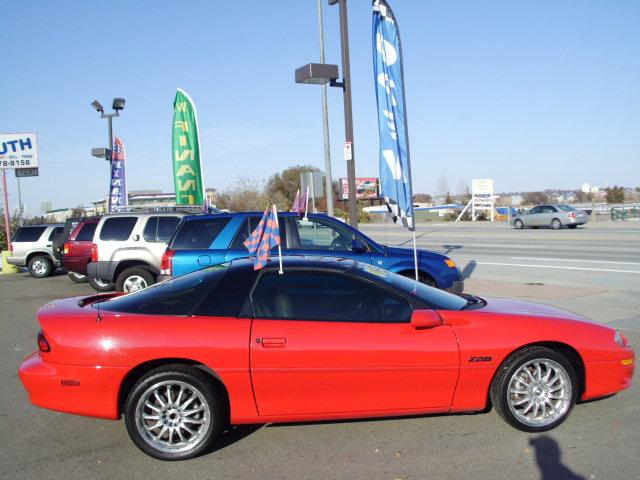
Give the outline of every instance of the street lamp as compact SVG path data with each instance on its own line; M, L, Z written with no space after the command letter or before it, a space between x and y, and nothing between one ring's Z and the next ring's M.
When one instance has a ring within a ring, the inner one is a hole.
M106 118L108 121L108 148L92 148L92 156L99 158L104 158L111 162L113 143L112 119L119 116L119 112L124 109L125 103L125 98L117 97L113 99L112 105L113 113L104 114L104 108L98 100L94 100L91 104L94 109L100 114L101 118Z
M358 225L358 214L356 196L355 173L355 158L353 142L353 126L350 69L347 12L346 0L328 0L329 5L339 4L342 68L343 78L342 82L338 82L338 69L336 65L324 64L308 64L297 69L295 73L296 83L319 84L329 83L330 86L339 87L343 89L344 102L345 148L345 158L347 165L349 224L356 229Z

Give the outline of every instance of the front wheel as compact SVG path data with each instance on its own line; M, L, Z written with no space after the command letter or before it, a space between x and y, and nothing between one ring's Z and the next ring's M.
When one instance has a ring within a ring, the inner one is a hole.
M524 224L522 220L518 219L516 221L515 219L514 225L515 229L522 229L524 228Z
M51 275L53 271L53 264L50 258L46 256L42 255L38 255L31 258L28 263L28 270L30 275L36 278L43 278L47 277Z
M184 365L170 365L153 370L137 382L128 396L125 407L125 421L128 432L133 442L145 453L160 460L182 460L195 457L204 452L220 435L222 424L222 404L205 374L195 368Z
M562 228L562 224L560 220L556 218L557 219L553 219L551 223L551 228L555 230L559 230Z
M118 275L116 282L116 290L120 292L131 293L141 290L156 283L155 276L147 268L137 266L128 268Z
M490 394L492 402L497 412L507 423L520 430L528 432L540 432L550 430L564 422L571 412L576 400L578 385L575 369L564 356L546 347L534 346L516 352L503 363L492 383Z

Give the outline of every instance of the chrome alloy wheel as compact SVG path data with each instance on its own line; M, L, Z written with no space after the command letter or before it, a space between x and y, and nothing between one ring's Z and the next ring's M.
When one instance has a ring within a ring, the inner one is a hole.
M571 406L572 392L572 386L569 374L562 365L550 359L540 358L529 361L516 370L509 381L508 388L508 403L510 411L522 423L529 426L545 426L555 422L564 415Z
M99 286L100 287L105 287L110 284L110 282L96 278L94 280L95 284Z
M141 396L136 406L135 415L135 425L141 437L153 448L164 453L176 453L189 451L196 447L205 437L210 427L211 414L209 406L201 392L192 385L178 380L170 380L157 383L148 388Z
M32 262L31 269L34 274L41 276L41 275L45 275L47 272L48 266L45 260L38 259Z
M126 278L124 282L123 287L124 292L129 293L135 292L143 289L148 287L147 282L143 277L137 275L133 275Z

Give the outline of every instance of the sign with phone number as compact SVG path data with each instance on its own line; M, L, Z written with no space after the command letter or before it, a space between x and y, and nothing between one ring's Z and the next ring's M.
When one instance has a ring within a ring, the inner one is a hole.
M15 134L0 134L0 169L35 168L39 166L37 136L35 133L17 133Z

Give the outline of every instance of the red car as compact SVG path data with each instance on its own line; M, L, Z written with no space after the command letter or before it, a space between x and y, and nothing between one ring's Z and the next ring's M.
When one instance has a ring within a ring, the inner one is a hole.
M78 225L72 230L63 246L63 250L62 265L69 271L68 275L71 280L77 283L89 282L93 288L99 291L109 291L114 289L113 284L99 279L94 279L87 277L87 266L91 259L93 243L93 237L100 218L101 217L87 217L78 223Z
M39 309L38 350L25 359L19 375L34 405L60 411L115 420L124 415L128 431L135 444L150 456L166 460L186 459L204 452L228 424L289 422L484 410L490 403L507 422L523 431L540 432L556 427L566 419L576 402L607 396L631 386L636 357L622 333L556 308L525 302L449 294L379 268L344 259L285 257L283 275L271 264L257 272L247 258L185 275L128 295L105 294L54 301Z

